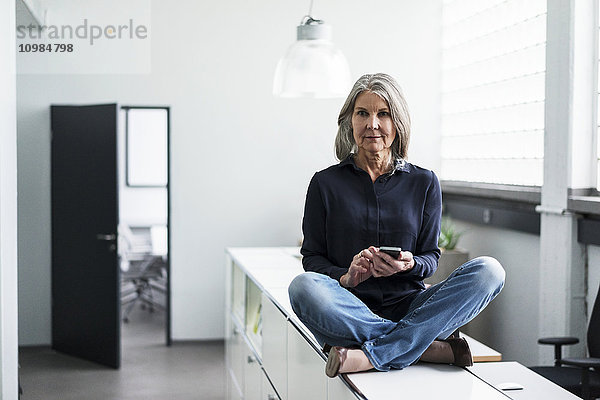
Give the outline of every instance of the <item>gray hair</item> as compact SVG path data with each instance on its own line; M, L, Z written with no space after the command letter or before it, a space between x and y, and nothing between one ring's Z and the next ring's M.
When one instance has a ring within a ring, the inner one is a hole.
M338 131L335 140L335 151L337 159L341 161L357 150L356 144L354 139L352 125L352 117L356 99L362 93L368 91L376 94L385 100L390 110L390 114L396 130L396 136L391 146L391 158L390 162L392 165L396 162L407 158L408 147L410 138L410 118L407 104L400 87L394 78L386 74L380 73L375 74L366 74L362 76L356 81L341 110L338 119Z

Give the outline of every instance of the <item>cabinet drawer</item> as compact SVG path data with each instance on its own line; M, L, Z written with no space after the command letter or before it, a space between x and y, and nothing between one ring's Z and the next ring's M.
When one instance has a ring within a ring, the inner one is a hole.
M262 325L262 346L263 344L262 355L263 367L277 391L282 400L287 400L287 373L288 369L287 364L287 334L288 324L287 319L283 314L271 301L268 297L263 294L262 299L263 327Z
M327 378L325 374L325 362L317 352L300 333L294 325L289 322L287 331L288 343L288 381L287 400L323 399L327 399Z
M244 386L244 400L261 400L262 370L257 358L248 346L244 346Z
M233 317L230 315L231 320L228 335L226 339L226 366L228 378L228 385L230 393L236 395L229 398L237 398L242 396L244 380L243 378L244 368L243 359L246 346L241 329L236 324L233 320Z

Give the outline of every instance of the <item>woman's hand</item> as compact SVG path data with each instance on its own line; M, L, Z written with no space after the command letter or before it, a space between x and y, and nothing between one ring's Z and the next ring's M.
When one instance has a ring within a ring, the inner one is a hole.
M354 256L347 273L340 278L340 284L344 287L354 287L372 276L372 264L370 260L372 259L373 255L367 248Z
M368 250L371 255L372 253L372 276L377 277L386 277L401 272L407 271L413 268L415 264L412 253L408 251L402 251L397 260L385 253L378 250L378 248L371 246Z

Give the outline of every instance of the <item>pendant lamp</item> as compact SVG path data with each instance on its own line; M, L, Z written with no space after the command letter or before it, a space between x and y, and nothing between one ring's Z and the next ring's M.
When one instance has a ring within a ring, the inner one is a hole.
M308 14L297 28L297 41L290 46L284 56L279 60L274 77L273 94L280 97L299 97L328 98L345 97L349 92L351 85L350 71L346 59L340 50L331 42L332 28L321 20L314 19Z

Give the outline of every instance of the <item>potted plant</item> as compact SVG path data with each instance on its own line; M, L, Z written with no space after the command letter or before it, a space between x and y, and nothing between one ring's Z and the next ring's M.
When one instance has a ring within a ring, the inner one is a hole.
M438 242L438 246L441 250L441 255L438 264L438 268L434 275L426 279L424 283L433 284L438 283L445 279L458 267L469 260L469 253L465 250L456 247L463 232L458 230L450 218L446 217L442 217L440 236Z

